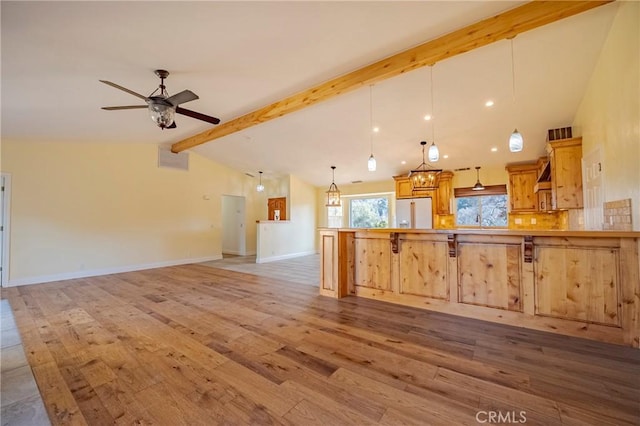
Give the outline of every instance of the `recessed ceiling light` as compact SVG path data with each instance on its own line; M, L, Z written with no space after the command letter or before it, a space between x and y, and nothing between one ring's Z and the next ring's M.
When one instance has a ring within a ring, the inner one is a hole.
M404 165L406 164L406 161L402 160L404 161L401 161L401 164Z
M493 152L497 152L498 150L498 148L496 147L492 147L491 150Z
M449 158L449 155L445 154L446 155L443 155L444 160L445 159Z
M428 121L431 120L432 116L428 114L424 116L424 120Z
M485 106L488 107L490 107L494 105L494 101L490 100L489 100L485 102Z
M373 127L373 132L379 132L379 127Z

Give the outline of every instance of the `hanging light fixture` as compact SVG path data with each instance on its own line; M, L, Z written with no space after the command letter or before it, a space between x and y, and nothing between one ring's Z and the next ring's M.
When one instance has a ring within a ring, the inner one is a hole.
M430 67L430 88L431 106L431 110L430 115L432 118L431 122L432 136L432 143L428 150L428 158L430 162L437 162L439 159L439 150L435 143L435 132L434 128L435 124L433 119L434 113L434 107L433 84L433 63Z
M409 175L412 185L412 192L417 192L426 191L438 188L440 179L441 169L436 169L425 163L425 147L427 143L426 141L421 141L420 144L422 147L422 163L415 169L410 171Z
M259 192L263 192L265 188L261 181L261 177L263 172L261 171L259 171L259 183L256 187L256 191Z
M168 77L169 72L165 70L156 70L155 73L161 80L159 87L149 96L147 100L150 117L161 129L170 128L173 124L176 111L176 107L167 100L169 96L163 81ZM154 96L158 90L160 91L158 95Z
M340 192L338 188L335 183L335 172L336 166L331 166L332 172L332 182L329 188L326 192L327 196L327 200L326 207L337 207L341 206Z
M368 171L373 172L371 171L376 171L377 164L373 154L373 131L374 133L373 124L373 120L372 97L372 91L373 85L370 85L370 136L371 154L369 158L367 163Z
M476 166L475 168L477 172L477 181L473 187L472 188L473 191L477 191L484 190L485 188L482 184L479 179L479 172L480 166Z
M523 138L516 128L510 136L509 141L509 148L511 152L519 152L523 150ZM512 81L512 89L514 108L516 101L516 95L515 86L516 88L515 77L514 52L513 45L513 37L510 38L511 46L511 59Z

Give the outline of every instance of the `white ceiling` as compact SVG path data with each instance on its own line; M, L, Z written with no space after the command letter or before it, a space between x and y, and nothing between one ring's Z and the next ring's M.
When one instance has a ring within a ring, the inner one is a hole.
M177 116L177 129L162 131L151 122L145 110L105 111L99 107L140 104L140 100L97 81L103 78L148 96L159 84L153 70L161 67L172 72L166 83L170 95L189 88L201 98L182 106L227 121L319 83L524 3L487 1L394 2L1 2L2 82L1 128L3 140L50 142L54 141L170 144L207 129L211 125L185 116ZM618 5L613 3L523 34L514 39L516 87L515 105L512 94L510 41L505 40L438 63L433 67L435 140L444 156L436 165L445 169L478 166L495 166L535 159L544 153L546 129L571 125ZM430 110L429 67L384 81L373 87L373 119L381 131L374 136L374 152L379 170L368 173L365 163L370 153L369 87L365 87L286 116L202 145L194 151L244 172L265 171L265 177L291 173L318 187L331 183L331 165L336 165L336 183L386 180L421 163L420 140L431 140L431 124L422 119ZM525 150L520 153L508 153L507 138L516 126L525 137ZM493 99L496 105L486 109L484 101Z

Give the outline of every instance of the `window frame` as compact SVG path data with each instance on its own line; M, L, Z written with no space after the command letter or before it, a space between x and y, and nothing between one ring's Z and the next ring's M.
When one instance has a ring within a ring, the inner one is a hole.
M456 228L477 229L508 229L508 207L509 197L507 191L506 184L502 185L497 185L485 186L485 189L481 191L473 191L472 187L464 188L454 188L454 193L455 209L454 220ZM478 206L479 221L478 225L466 225L458 223L458 206L457 199L462 198L479 197L496 196L499 195L505 195L505 214L507 215L506 224L503 226L482 226L482 202L480 198Z

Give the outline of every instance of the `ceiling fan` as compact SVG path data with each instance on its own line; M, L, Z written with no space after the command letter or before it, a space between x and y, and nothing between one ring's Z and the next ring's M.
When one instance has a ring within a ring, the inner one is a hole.
M141 109L148 108L152 120L162 129L177 127L174 120L175 113L181 114L213 124L217 124L221 121L217 118L183 108L178 105L200 98L197 95L189 90L185 90L170 97L163 82L168 77L169 72L165 70L155 70L155 74L160 78L160 84L158 88L147 97L109 81L103 80L98 80L103 83L128 93L144 100L148 105L117 106L111 107L102 107L102 109L107 110Z

